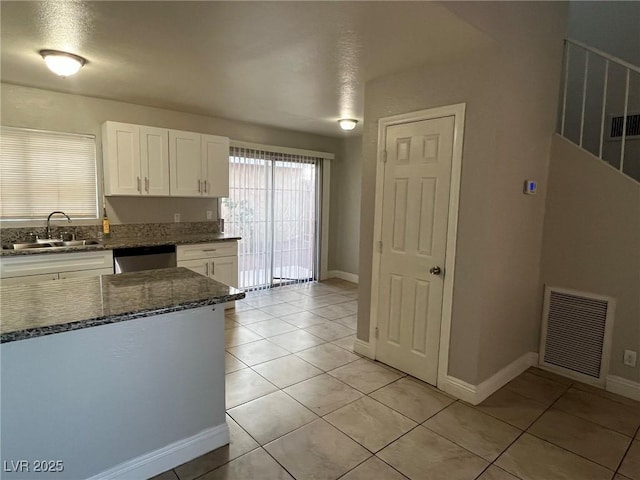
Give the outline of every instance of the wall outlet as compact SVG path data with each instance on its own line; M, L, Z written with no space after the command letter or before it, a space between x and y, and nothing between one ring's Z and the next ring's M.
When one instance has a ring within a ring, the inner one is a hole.
M206 211L206 216L207 220L212 220L213 218L213 211L209 210Z
M180 213L174 213L174 221L175 223L179 223L180 221Z
M625 350L624 352L623 361L624 365L632 367L636 367L637 357L637 352L629 350Z

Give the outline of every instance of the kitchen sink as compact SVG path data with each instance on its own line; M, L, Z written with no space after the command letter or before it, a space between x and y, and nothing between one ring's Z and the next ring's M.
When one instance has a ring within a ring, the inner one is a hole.
M94 240L73 240L69 241L55 240L50 240L38 239L38 242L20 243L14 243L3 246L3 249L25 250L38 249L50 249L87 246L96 245L101 245L101 242Z

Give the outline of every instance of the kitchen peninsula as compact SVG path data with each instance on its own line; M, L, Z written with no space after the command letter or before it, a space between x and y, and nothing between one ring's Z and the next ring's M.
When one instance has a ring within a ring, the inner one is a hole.
M59 479L100 478L147 478L228 443L228 430L225 420L224 375L224 310L220 304L244 298L241 291L195 273L185 268L171 268L159 270L0 287L0 347L2 382L1 401L2 479L53 478ZM34 472L36 466L47 468L50 474Z

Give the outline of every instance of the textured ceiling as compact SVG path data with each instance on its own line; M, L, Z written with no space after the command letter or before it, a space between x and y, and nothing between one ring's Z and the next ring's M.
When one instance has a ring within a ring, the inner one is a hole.
M439 63L455 60L490 42L484 35L459 19L440 4L429 2L200 2L175 1L153 2L85 2L79 1L17 2L1 1L1 78L4 82L233 119L332 136L340 136L336 121L339 117L352 117L362 120L365 81L430 62ZM63 80L48 72L38 52L41 48L62 50L84 56L89 63L75 76Z

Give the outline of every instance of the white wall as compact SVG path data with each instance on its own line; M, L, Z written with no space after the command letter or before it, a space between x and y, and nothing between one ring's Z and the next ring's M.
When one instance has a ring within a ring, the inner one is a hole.
M378 118L385 116L463 102L467 103L462 169L458 239L449 366L449 374L476 385L527 352L537 351L542 293L539 273L545 192L550 140L554 130L562 54L562 42L566 26L566 3L477 2L449 2L444 5L494 39L493 47L472 53L466 60L452 64L418 68L372 81L366 84L360 243L360 295L358 321L358 338L368 341L371 264L373 244L374 199ZM523 196L523 181L529 178L541 181L541 190L537 196Z
M358 275L359 269L360 198L361 194L362 150L362 136L345 137L342 151L331 164L331 200L330 211L331 217L329 255L329 270L336 270Z
M617 172L605 163L556 135L553 140L546 206L541 276L544 284L615 297L617 301L615 316L610 373L636 382L640 381L640 364L636 368L625 366L622 361L624 349L629 349L640 353L640 186Z

